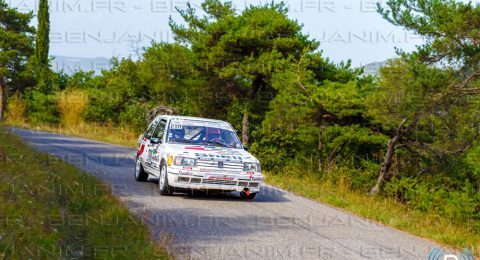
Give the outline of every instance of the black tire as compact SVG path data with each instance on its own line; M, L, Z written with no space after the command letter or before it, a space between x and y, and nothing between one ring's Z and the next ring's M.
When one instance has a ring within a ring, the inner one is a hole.
M139 159L137 157L135 164L135 180L139 182L143 182L147 181L149 174L146 172L145 172L143 167Z
M173 192L173 187L171 187L168 183L168 176L167 167L165 163L166 162L162 162L160 169L159 178L159 191L161 195L171 195Z
M243 190L242 192L241 190L240 195L242 199L253 200L255 197L257 193L250 193L248 196Z

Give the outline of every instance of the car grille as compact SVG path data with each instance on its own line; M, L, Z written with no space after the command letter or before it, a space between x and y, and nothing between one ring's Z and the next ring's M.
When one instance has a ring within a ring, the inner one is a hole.
M213 169L220 169L238 171L242 171L244 166L243 163L236 162L222 161L223 165L223 167L219 167L219 161L212 161L202 160L198 160L197 162L197 166L199 167Z
M206 184L210 184L227 185L236 185L237 183L237 181L225 180L212 180L204 179L202 183Z
M240 181L238 185L238 186L247 187L248 187L248 182Z

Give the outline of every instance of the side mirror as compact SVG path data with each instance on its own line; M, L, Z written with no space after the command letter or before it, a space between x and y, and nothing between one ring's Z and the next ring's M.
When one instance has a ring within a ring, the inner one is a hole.
M243 145L243 149L247 151L248 151L249 147L245 145Z
M150 141L151 144L157 144L162 143L162 140L158 138L151 138Z

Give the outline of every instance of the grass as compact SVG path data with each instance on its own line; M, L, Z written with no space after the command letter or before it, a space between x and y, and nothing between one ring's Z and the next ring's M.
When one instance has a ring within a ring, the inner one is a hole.
M39 131L43 131L60 134L85 138L128 147L135 147L140 134L135 133L128 128L124 127L116 126L115 127L110 124L104 124L88 123L82 122L77 125L64 126L62 125L32 124L19 121L14 121L8 120L5 125L17 127L33 129Z
M431 212L424 212L413 209L402 203L398 202L393 199L374 196L352 191L347 188L322 181L312 176L305 175L301 178L286 174L279 175L268 173L264 173L267 183L292 192L304 197L330 205L353 213L357 215L406 232L425 238L432 240L451 248L462 250L467 246L475 255L480 256L480 234L473 229L474 224L473 220L460 223L456 223L451 220L442 217Z
M83 118L82 116L84 113L87 105L88 99L86 92L81 90L75 89L67 89L57 94L57 105L61 120L62 125L67 125L76 126L83 122Z
M47 154L37 152L26 145L17 137L0 128L0 216L0 259L76 259L80 258L119 259L165 259L169 257L164 247L154 243L145 225L135 217L96 178L80 171L73 166Z

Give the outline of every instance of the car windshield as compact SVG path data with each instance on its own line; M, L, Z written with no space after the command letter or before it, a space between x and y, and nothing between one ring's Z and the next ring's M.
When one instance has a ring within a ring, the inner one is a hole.
M196 120L172 120L170 123L167 134L167 142L172 143L192 144L205 145L210 145L233 148L243 148L238 137L229 124L222 122L212 122Z

